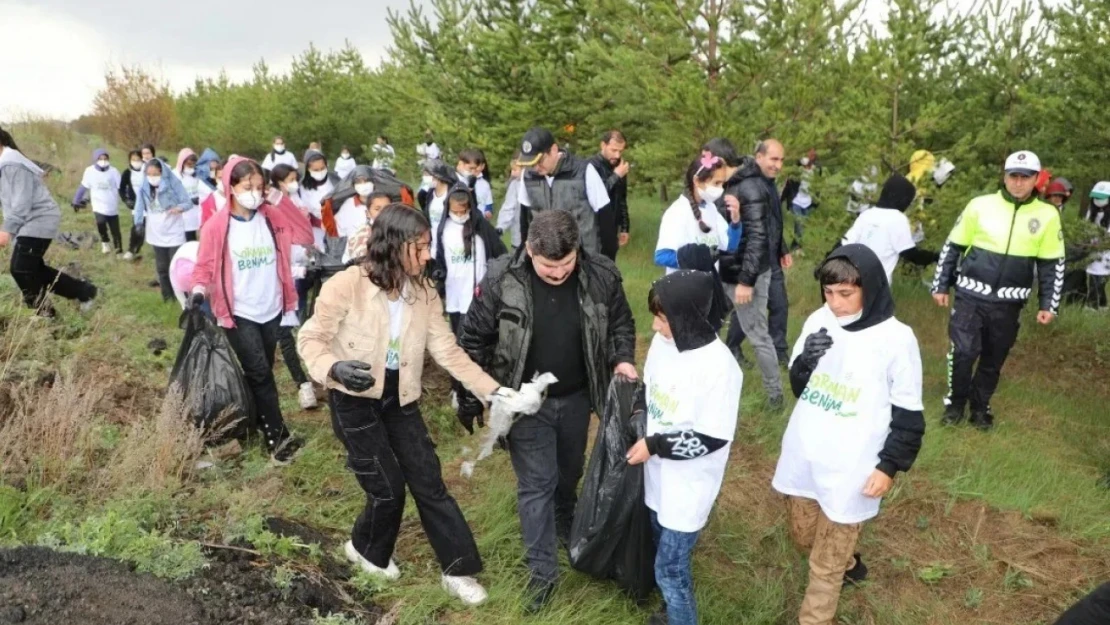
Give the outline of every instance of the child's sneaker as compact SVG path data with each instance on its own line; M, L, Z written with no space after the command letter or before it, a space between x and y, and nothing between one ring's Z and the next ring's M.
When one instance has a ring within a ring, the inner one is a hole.
M289 465L301 451L303 449L304 441L298 437L288 436L273 449L271 455L271 461L274 465L281 466Z
M108 254L112 251L111 247L109 243L103 243L102 242L101 247L102 254Z
M391 581L399 580L401 573L392 558L386 568L378 567L360 554L355 548L352 541L348 540L344 546L345 555L350 562L357 565L364 571L372 575L379 576Z
M458 576L442 575L442 587L449 594L459 599L465 604L469 606L477 606L487 601L488 595L486 591L482 586L474 577L466 576Z
M854 554L855 563L853 567L845 572L844 577L843 585L851 584L856 585L860 584L867 578L868 570L866 566L863 562L859 553Z
M130 262L135 260L135 256L130 250L123 255L123 260L126 261Z
M317 408L317 401L314 388L311 382L306 382L300 385L298 393L299 404L302 410L311 410Z
M970 422L972 426L979 430L984 432L992 430L994 426L994 415L989 409L984 411L974 411L971 416Z

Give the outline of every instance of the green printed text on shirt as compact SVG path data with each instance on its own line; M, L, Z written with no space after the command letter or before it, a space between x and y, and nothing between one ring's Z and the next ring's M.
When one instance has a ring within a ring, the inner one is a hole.
M241 271L254 269L274 264L276 263L273 246L256 246L252 247L247 247L232 252L236 258L237 269Z
M473 255L469 258L466 257L465 248L448 248L447 251L450 265L461 265L473 263Z
M673 414L677 411L678 405L678 401L669 394L660 389L659 385L651 385L648 397L648 415L651 420L663 426L669 426L674 424L670 421L664 419L668 413Z
M836 416L845 418L854 417L858 414L854 407L861 394L861 388L842 383L827 374L814 374L799 398L799 402L807 402L822 409L827 412L833 412Z

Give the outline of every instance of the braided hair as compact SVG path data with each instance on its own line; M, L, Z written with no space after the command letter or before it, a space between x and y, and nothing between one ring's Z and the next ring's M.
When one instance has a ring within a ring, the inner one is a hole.
M709 233L712 229L703 219L696 190L696 182L703 182L711 178L714 172L724 166L724 162L721 158L704 151L703 154L692 161L686 171L684 193L690 203L694 217L697 221L701 232Z

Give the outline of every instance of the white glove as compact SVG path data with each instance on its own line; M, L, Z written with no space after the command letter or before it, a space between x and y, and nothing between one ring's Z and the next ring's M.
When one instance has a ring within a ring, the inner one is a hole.
M538 376L531 382L523 384L519 392L507 387L500 387L488 398L491 403L491 410L503 411L514 414L535 414L543 403L543 394L549 385L557 381L553 374L547 373Z

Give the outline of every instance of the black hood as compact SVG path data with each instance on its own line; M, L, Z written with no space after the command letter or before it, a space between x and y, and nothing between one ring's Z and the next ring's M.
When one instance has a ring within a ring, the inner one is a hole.
M713 295L708 319L715 331L719 331L732 307L724 290L723 284L716 267L716 259L708 246L704 244L687 244L677 251L679 269L689 269L707 273L712 277L714 286L712 291Z
M875 253L863 244L849 244L840 247L830 253L825 262L835 258L845 258L860 271L863 293L863 309L861 318L842 329L852 332L863 330L879 324L894 316L894 303L884 268Z
M908 179L898 173L894 173L885 181L879 198L875 206L880 208L895 209L903 213L911 205L916 196L916 188Z
M678 270L656 281L652 287L658 297L668 321L677 349L681 352L701 348L717 339L717 335L709 319L713 299L714 279L711 275L705 272L691 270Z

